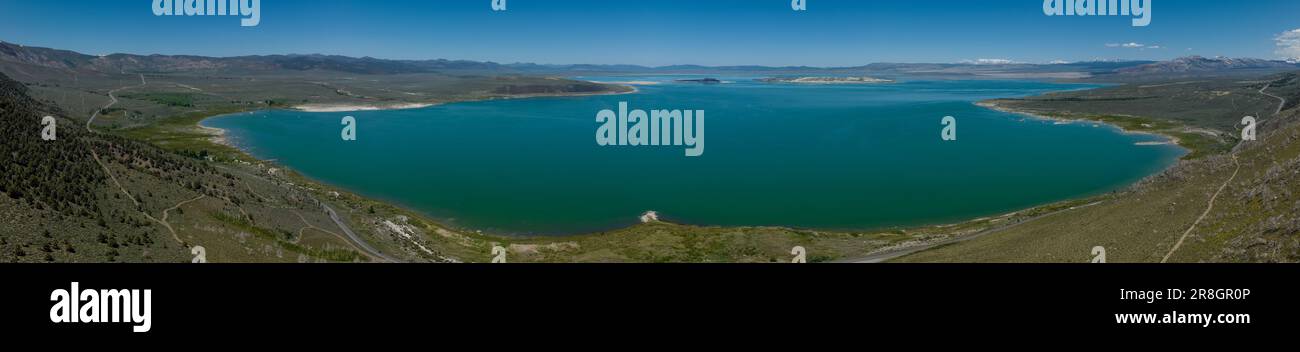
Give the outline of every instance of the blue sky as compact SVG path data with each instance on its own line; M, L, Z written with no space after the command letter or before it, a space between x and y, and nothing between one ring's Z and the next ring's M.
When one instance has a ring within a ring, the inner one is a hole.
M91 54L126 53L225 56L260 54L316 53L401 59L457 59L549 63L849 66L877 62L956 62L983 59L1005 59L1024 62L1074 61L1100 59L1165 59L1189 55L1277 58L1300 51L1278 52L1278 35L1300 28L1300 0L1154 0L1151 26L1133 27L1128 17L1045 17L1040 0L808 0L808 11L792 12L789 0L510 0L506 12L491 12L490 0L262 0L261 25L242 28L235 17L155 17L151 11L152 0L61 0L57 1L3 1L0 5L0 40L29 45L68 49Z

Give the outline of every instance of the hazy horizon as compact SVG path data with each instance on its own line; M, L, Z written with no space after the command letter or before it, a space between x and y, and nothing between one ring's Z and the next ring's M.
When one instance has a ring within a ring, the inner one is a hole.
M650 68L661 68L677 66L724 67L745 67L790 68L801 67L821 69L829 69L865 66L875 64L928 64L945 65L949 64L958 65L962 64L971 65L1018 64L1036 65L1067 64L1094 62L1129 62L1160 61L1151 59L1102 59L1061 62L980 62L976 60L967 60L963 62L866 62L842 66L782 65L778 66L772 65L741 64L721 65L705 65L689 63L684 63L665 65L646 65L623 63L549 63L527 62L499 62L487 60L482 61L448 57L412 58L390 58L367 56L357 56L323 53L296 53L292 52L284 53L257 54L226 56L213 56L182 53L150 53L130 52L90 53L65 48L36 45L32 45L0 39L0 42L25 47L30 47L70 51L85 55L100 56L125 55L144 56L160 55L165 56L192 56L216 58L222 59L248 57L287 56L339 56L353 58L372 58L382 60L405 61L433 61L437 60L458 61L469 61L510 65L574 66L579 65L608 66L636 66ZM1182 57L1197 56L1193 53Z
M759 2L738 0L625 2L508 0L508 11L492 12L488 0L355 2L337 1L263 0L259 26L242 28L235 16L153 16L150 1L140 1L138 6L108 6L88 0L55 2L7 2L0 7L0 38L16 44L70 50L92 55L120 53L225 57L254 55L315 54L406 60L448 59L513 63L666 66L674 65L851 67L873 63L932 63L993 62L1045 63L1109 60L1164 60L1192 55L1282 59L1300 56L1300 22L1288 14L1300 12L1300 2L1278 0L1241 2L1198 0L1154 3L1150 26L1134 27L1126 16L1044 16L1041 1L1001 1L973 3L964 1L872 2L837 0L809 0L807 11L792 11L788 1ZM36 13L48 16L13 16Z

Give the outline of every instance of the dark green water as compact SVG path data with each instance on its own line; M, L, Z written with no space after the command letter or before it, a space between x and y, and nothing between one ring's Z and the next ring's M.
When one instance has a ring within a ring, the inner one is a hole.
M825 229L859 229L955 222L1115 190L1168 167L1184 152L1176 147L1134 145L1156 137L1123 134L1109 127L1086 124L1057 124L979 108L972 103L987 98L1024 96L1088 86L1025 82L953 81L831 86L756 83L736 77L733 84L711 85L670 83L640 87L641 93L627 95L506 100L462 103L413 110L339 113L269 111L212 118L203 124L227 130L230 140L259 158L270 159L318 180L415 209L458 226L509 234L567 234L602 230L636 223L640 214L653 209L672 221L710 225L777 225ZM600 147L595 143L596 113L603 109L616 109L621 100L635 109L698 109L707 111L705 154L697 158L684 157L683 147ZM342 142L340 119L349 114L358 120L358 141ZM942 116L958 118L958 141L945 143L940 137ZM668 77L606 78L610 80L671 81Z

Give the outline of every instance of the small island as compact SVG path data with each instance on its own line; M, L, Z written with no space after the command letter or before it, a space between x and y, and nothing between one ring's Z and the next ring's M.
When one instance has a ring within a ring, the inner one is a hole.
M691 83L710 84L721 84L722 82L721 80L714 78L705 78L701 79L683 79L675 80L675 82Z
M758 79L759 82L778 83L820 84L878 84L895 83L894 80L874 78L872 77L775 77L771 78Z

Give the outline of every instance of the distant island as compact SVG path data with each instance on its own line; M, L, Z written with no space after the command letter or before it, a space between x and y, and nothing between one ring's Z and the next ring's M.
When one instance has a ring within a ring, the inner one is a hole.
M708 84L721 84L722 82L721 80L714 78L705 78L701 79L683 79L675 80L675 82L693 83Z
M822 84L876 84L895 83L894 80L874 78L872 77L774 77L770 78L757 79L761 82L778 83Z

